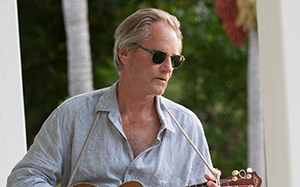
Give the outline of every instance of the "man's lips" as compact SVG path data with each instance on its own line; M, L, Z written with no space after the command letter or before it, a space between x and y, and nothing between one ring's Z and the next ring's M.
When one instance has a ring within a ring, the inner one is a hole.
M155 78L161 81L167 82L167 79L165 78L156 77L158 78Z

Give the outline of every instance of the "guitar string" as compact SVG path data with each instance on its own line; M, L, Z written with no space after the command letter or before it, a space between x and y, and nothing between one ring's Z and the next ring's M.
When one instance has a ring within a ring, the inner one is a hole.
M220 178L221 172L217 169L211 167L204 158L202 154L200 152L195 145L188 136L184 130L178 122L173 115L169 110L163 102L162 104L164 108L165 108L167 112L171 117L177 126L183 134L188 141L192 147L196 152L206 166L210 171L217 179L217 184L220 185Z

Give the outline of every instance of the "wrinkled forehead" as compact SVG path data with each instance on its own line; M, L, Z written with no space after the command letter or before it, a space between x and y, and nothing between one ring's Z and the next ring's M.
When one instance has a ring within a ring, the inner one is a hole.
M147 43L150 43L150 46L157 46L162 48L160 50L164 49L165 51L173 54L177 54L181 53L182 45L181 38L179 38L175 30L168 24L164 22L160 21L161 22L156 22L151 25L149 31L150 29L150 33L149 40L146 40Z

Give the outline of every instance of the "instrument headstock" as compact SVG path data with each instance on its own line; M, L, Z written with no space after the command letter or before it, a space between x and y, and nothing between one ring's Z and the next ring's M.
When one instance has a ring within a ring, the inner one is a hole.
M235 170L232 172L232 176L220 180L221 187L222 186L226 186L243 187L241 186L250 187L260 187L262 182L262 180L257 174L257 173L250 168L246 169L248 170L243 170L237 171L239 170Z

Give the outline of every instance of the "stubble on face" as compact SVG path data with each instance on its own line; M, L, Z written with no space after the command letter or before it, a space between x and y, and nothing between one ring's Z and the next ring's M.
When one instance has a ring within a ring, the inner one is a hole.
M151 40L148 41L150 42L144 42L146 43L142 45L146 45L149 49L161 50L166 52L171 55L174 54L179 54L180 52L180 45L181 43L174 30L167 24L163 22L158 22L153 24L152 24L150 28L151 34ZM156 96L157 95L162 95L167 87L169 79L171 78L173 72L173 68L171 64L170 56L168 56L162 64L156 65L152 64L156 69L156 71L154 71L153 76L151 80L153 90Z
M153 96L157 95L161 95L165 92L168 82L172 75L173 69L171 65L170 58L168 55L167 59L161 64L154 64L152 61L152 55L147 52L139 48L131 53L130 61L127 67L126 66L129 79L129 84L132 84L133 93L138 93L144 95L144 94ZM166 52L169 54L180 54L180 41L177 36L174 30L170 26L163 22L155 22L150 27L151 36L149 40L145 40L141 45L151 50L161 50Z

